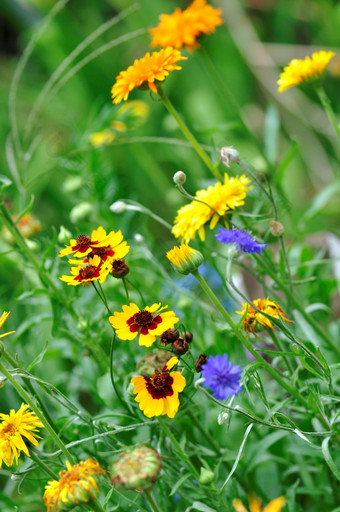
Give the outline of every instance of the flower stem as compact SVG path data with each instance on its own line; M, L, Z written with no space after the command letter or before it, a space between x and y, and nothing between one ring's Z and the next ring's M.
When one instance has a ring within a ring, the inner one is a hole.
M143 497L150 507L152 511L153 512L162 512L162 510L159 506L150 490L144 490L142 493Z
M42 461L43 460L36 455L35 455L34 451L31 451L30 456L31 458L36 464L38 466L54 480L57 478L56 474Z
M315 88L317 94L321 103L324 108L329 119L339 139L340 139L340 126L335 114L332 108L331 103L324 89L321 85L316 85Z
M129 294L128 290L127 283L124 277L122 279L124 286L126 295L127 303L131 300L129 298Z
M6 369L4 365L0 362L0 370L3 374L13 386L19 394L23 399L30 407L43 424L50 436L62 451L66 458L71 464L75 463L73 457L45 417L38 408L28 394L24 389L13 377L10 372Z
M196 152L203 161L207 166L217 180L222 181L222 177L221 177L216 165L215 167L206 153L199 144L198 142L185 123L180 116L177 111L168 98L164 92L160 84L157 84L157 89L159 96L162 101L164 105L172 116L173 116L182 132L187 139L192 145Z

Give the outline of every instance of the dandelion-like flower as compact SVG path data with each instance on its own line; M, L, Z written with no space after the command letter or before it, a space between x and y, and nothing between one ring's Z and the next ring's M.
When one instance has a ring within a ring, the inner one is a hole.
M160 22L158 26L150 30L152 40L151 47L165 47L169 46L180 49L184 46L190 51L200 46L197 40L201 35L213 33L216 27L222 24L221 14L221 10L207 4L205 0L195 0L184 10L177 8L171 15L163 14L160 17Z
M110 323L116 330L117 337L123 340L132 340L139 335L139 345L150 347L155 341L157 336L161 335L167 328L172 328L179 319L173 311L161 312L169 306L161 307L161 303L155 303L151 306L146 306L142 311L134 302L123 306L123 312L115 312L109 319Z
M134 385L135 400L139 403L139 407L144 413L148 417L163 415L173 418L177 412L180 404L178 396L179 392L183 391L186 384L185 378L181 373L176 371L172 372L170 371L178 362L177 357L172 357L165 365L161 372L157 371L150 377L146 376L138 376L131 379L131 381Z
M248 501L249 499L249 505L250 509L249 512L281 512L282 509L286 501L285 497L281 496L273 500L262 510L262 503L260 499L255 496L249 496ZM233 506L236 512L247 512L247 510L240 499L233 499Z
M259 244L248 232L238 229L229 229L220 227L218 232L215 236L218 241L225 244L229 244L233 243L237 245L243 252L250 253L261 253L261 251L267 247L267 244Z
M0 329L3 326L8 317L10 313L11 312L3 312L3 313L0 318ZM0 338L2 338L6 336L15 332L16 331L11 331L6 333L0 334Z
M325 71L328 64L335 54L334 52L321 50L312 54L312 59L308 55L304 60L298 59L293 59L284 69L280 76L278 83L279 87L278 91L282 92L291 87L303 84L314 83L320 81Z
M233 365L227 354L222 354L224 355L209 356L206 362L202 367L202 375L204 380L203 385L205 387L209 387L213 392L213 396L221 400L222 400L235 395L242 389L239 382L241 377L242 370L239 365Z
M67 470L59 472L60 479L51 481L46 485L43 499L48 512L59 512L72 509L76 506L87 502L94 498L97 498L100 494L100 490L98 484L100 477L104 472L97 462L91 459L87 459L72 466L66 461Z
M166 253L166 256L171 263L174 269L183 274L186 275L196 270L202 264L204 259L202 254L200 252L193 249L186 244L182 244L178 247L176 246L172 249Z
M130 92L135 88L139 87L148 88L153 92L157 93L156 83L163 81L168 76L170 71L183 69L175 63L186 59L179 51L171 47L168 47L157 52L147 53L142 59L136 59L133 64L123 71L116 77L116 81L112 88L111 92L114 103L119 103L123 100L127 100Z
M193 201L179 209L172 228L172 232L176 238L180 238L182 242L187 243L194 238L197 232L201 240L205 241L205 223L210 222L210 229L214 228L221 217L225 215L228 211L244 204L247 191L253 187L247 185L251 182L245 175L233 177L229 177L227 173L224 174L224 183L219 182L214 185L196 192L195 198L203 202Z
M243 329L247 332L252 332L256 337L256 330L262 330L263 328L274 329L274 327L269 319L250 305L242 302L243 311L237 311L235 312L245 317L242 319ZM271 301L268 296L266 299L255 299L253 302L257 309L276 319L281 319L287 324L293 322L286 318L286 314L279 304L274 301Z
M28 456L30 456L27 446L23 438L25 438L35 446L40 446L36 438L40 439L37 433L37 427L43 428L44 426L35 414L29 411L28 412L29 406L23 403L17 412L13 409L11 409L9 414L0 413L0 469L3 461L8 466L12 466L14 462L17 463L21 450Z
M84 266L80 265L73 267L71 267L71 275L64 275L59 278L61 281L65 282L69 285L76 286L80 284L85 285L85 284L90 285L92 281L97 281L100 283L104 282L110 271L110 262L102 263L99 256L95 255L94 257L89 259L89 264Z

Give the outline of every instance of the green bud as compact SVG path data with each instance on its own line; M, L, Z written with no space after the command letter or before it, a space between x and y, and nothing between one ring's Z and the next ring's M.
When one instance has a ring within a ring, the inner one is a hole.
M76 223L89 217L89 216L92 212L93 208L91 204L88 202L81 202L72 209L70 213L70 218L72 222L76 224Z
M112 481L114 485L124 487L125 489L141 491L150 489L157 479L161 466L161 459L157 451L151 448L144 446L140 446L136 448L129 449L122 453L116 461L114 461L110 468L110 473Z
M202 484L209 484L215 479L215 475L213 471L204 467L201 467L199 481Z

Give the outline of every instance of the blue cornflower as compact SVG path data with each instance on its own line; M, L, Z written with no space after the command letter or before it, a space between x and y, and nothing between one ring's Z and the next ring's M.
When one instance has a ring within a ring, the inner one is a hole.
M252 253L259 253L268 246L265 244L259 244L248 232L238 229L229 229L220 227L218 232L215 236L219 242L227 244L230 243L235 243L243 252Z
M227 398L227 397L236 395L242 389L239 383L242 371L241 367L239 365L235 365L230 361L227 354L222 354L224 355L209 356L207 362L202 366L203 386L211 388L214 397L222 400Z

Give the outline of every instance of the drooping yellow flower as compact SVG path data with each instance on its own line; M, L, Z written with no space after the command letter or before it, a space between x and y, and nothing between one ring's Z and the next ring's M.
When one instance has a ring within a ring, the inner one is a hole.
M46 485L43 499L47 508L47 512L60 512L65 510L69 510L82 503L86 503L92 499L97 498L100 494L98 483L100 477L104 472L97 462L91 459L87 459L72 466L66 461L67 470L59 472L60 479L51 481Z
M5 312L1 315L0 320L0 328L1 328L7 319L10 313L11 312ZM6 336L15 332L16 331L12 331L2 334L0 334L0 338L2 338Z
M151 47L164 47L171 46L180 50L184 45L190 51L200 46L197 40L202 34L209 34L215 31L215 28L223 23L221 17L221 10L207 4L205 0L195 0L184 10L177 8L171 15L163 14L160 17L160 22L158 26L150 30L152 39L151 43Z
M104 264L98 255L96 255L92 258L89 258L89 264L84 266L80 264L77 266L71 268L71 275L64 275L59 278L61 281L65 282L69 285L77 286L77 285L81 284L85 285L86 284L90 285L92 281L97 281L100 283L104 282L108 275L110 271L111 267L111 260L107 260ZM73 264L78 262L74 260L70 260Z
M262 503L260 499L255 496L249 496L249 506L250 508L249 512L281 512L282 509L286 501L285 497L281 496L273 500L262 510ZM233 506L236 512L247 512L247 511L240 499L233 499Z
M312 83L320 80L329 62L335 54L334 52L321 50L312 54L312 59L308 55L304 60L298 59L293 59L284 69L280 76L278 83L279 87L278 91L282 92L291 87L306 83Z
M177 357L172 357L165 365L161 372L157 371L151 377L143 376L138 376L131 379L131 381L134 385L135 400L139 403L139 407L144 413L148 417L163 415L173 418L178 411L179 403L178 393L182 391L186 384L185 376L178 372L169 372L178 362Z
M151 307L146 306L142 311L134 302L123 306L123 312L115 312L114 315L109 317L110 324L116 329L117 336L122 340L133 340L139 333L139 345L150 347L154 342L157 336L161 335L167 329L172 328L179 319L172 310L163 313L159 313L169 306L161 307L161 303L154 303Z
M172 249L166 253L166 256L171 263L175 270L185 275L186 275L194 271L202 264L204 259L202 254L200 252L193 249L186 244L181 244L180 247L176 246Z
M172 228L172 232L176 238L180 238L182 242L187 243L194 238L197 232L201 240L205 241L205 230L204 225L210 221L210 230L215 227L221 216L241 205L243 205L246 194L252 187L247 185L251 182L245 175L233 177L229 177L227 173L224 174L224 183L219 182L214 185L196 192L195 198L203 202L193 201L179 209Z
M113 103L119 103L123 100L127 100L130 92L137 87L149 88L153 92L157 93L156 82L164 81L170 71L183 69L175 63L188 58L181 55L180 51L170 47L168 47L157 52L147 53L142 59L136 59L133 64L123 71L116 77L116 81L111 91Z
M24 437L29 441L36 446L40 446L36 438L40 438L36 432L38 427L43 428L44 426L33 412L26 411L30 407L23 403L17 412L13 409L11 409L9 414L0 413L0 469L3 461L8 466L12 466L14 461L17 463L17 461L21 451L30 457L28 449L23 438Z
M260 326L269 329L274 329L274 327L268 318L264 315L260 313L250 305L242 302L243 311L237 311L235 312L241 315L245 315L242 321L244 331L251 332L257 337L255 330L261 328ZM287 324L293 322L286 318L286 314L282 308L275 301L271 301L268 296L266 299L257 299L252 302L259 310L276 319L281 319Z
M95 132L91 134L90 138L90 142L93 146L97 148L111 144L115 138L115 135L110 129L106 129L99 132Z

